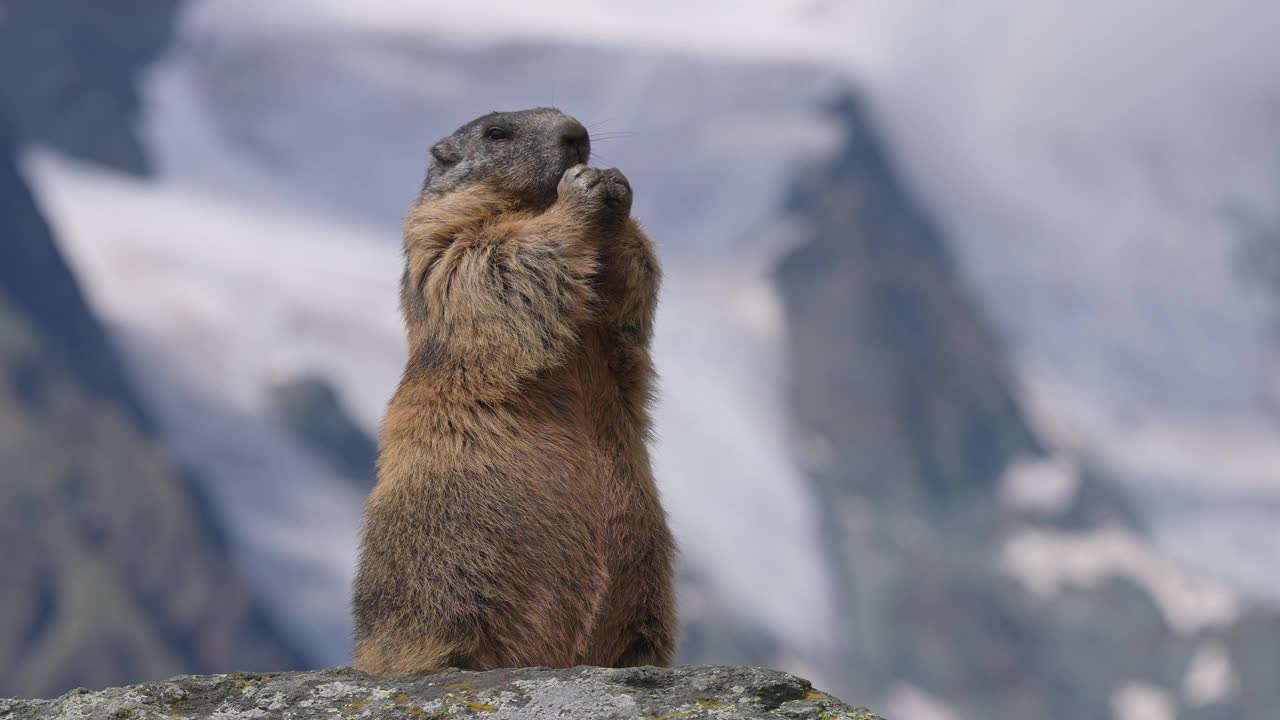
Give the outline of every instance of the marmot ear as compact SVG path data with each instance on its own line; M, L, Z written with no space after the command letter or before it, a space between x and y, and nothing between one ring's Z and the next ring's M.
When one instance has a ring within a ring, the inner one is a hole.
M431 149L431 154L436 161L444 165L450 165L456 163L460 158L456 150L446 140L435 144Z

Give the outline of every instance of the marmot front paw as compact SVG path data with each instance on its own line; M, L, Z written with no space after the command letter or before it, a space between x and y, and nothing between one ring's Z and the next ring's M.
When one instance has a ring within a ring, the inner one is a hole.
M629 216L632 199L631 187L625 176L615 168L602 170L581 165L577 165L567 170L562 177L558 187L558 194L561 200L579 199L589 207L623 218Z

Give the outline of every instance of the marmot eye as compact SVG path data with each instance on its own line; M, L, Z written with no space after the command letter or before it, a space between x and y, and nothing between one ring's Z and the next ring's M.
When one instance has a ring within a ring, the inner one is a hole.
M504 129L497 127L491 127L486 130L485 135L489 140L501 140L506 139L510 136Z

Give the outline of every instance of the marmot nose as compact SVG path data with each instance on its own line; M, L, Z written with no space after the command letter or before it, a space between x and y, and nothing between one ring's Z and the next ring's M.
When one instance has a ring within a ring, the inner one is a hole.
M559 136L562 144L572 148L576 152L579 162L586 163L590 155L590 144L588 131L582 124L572 118L568 118L559 125Z

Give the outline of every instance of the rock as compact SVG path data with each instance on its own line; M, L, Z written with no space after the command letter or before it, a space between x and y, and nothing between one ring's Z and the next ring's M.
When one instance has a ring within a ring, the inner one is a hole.
M534 668L474 672L452 671L421 678L377 678L346 668L310 672L258 675L244 674L177 677L172 680L84 694L70 693L54 700L0 700L0 720L128 718L136 719L215 718L222 720L249 720L331 718L403 718L414 720L479 717L536 719L541 718L603 719L790 718L797 720L882 720L865 709L852 707L829 695L814 690L808 681L777 671L742 667L691 666L668 669L651 667L620 669L585 667L559 670Z

